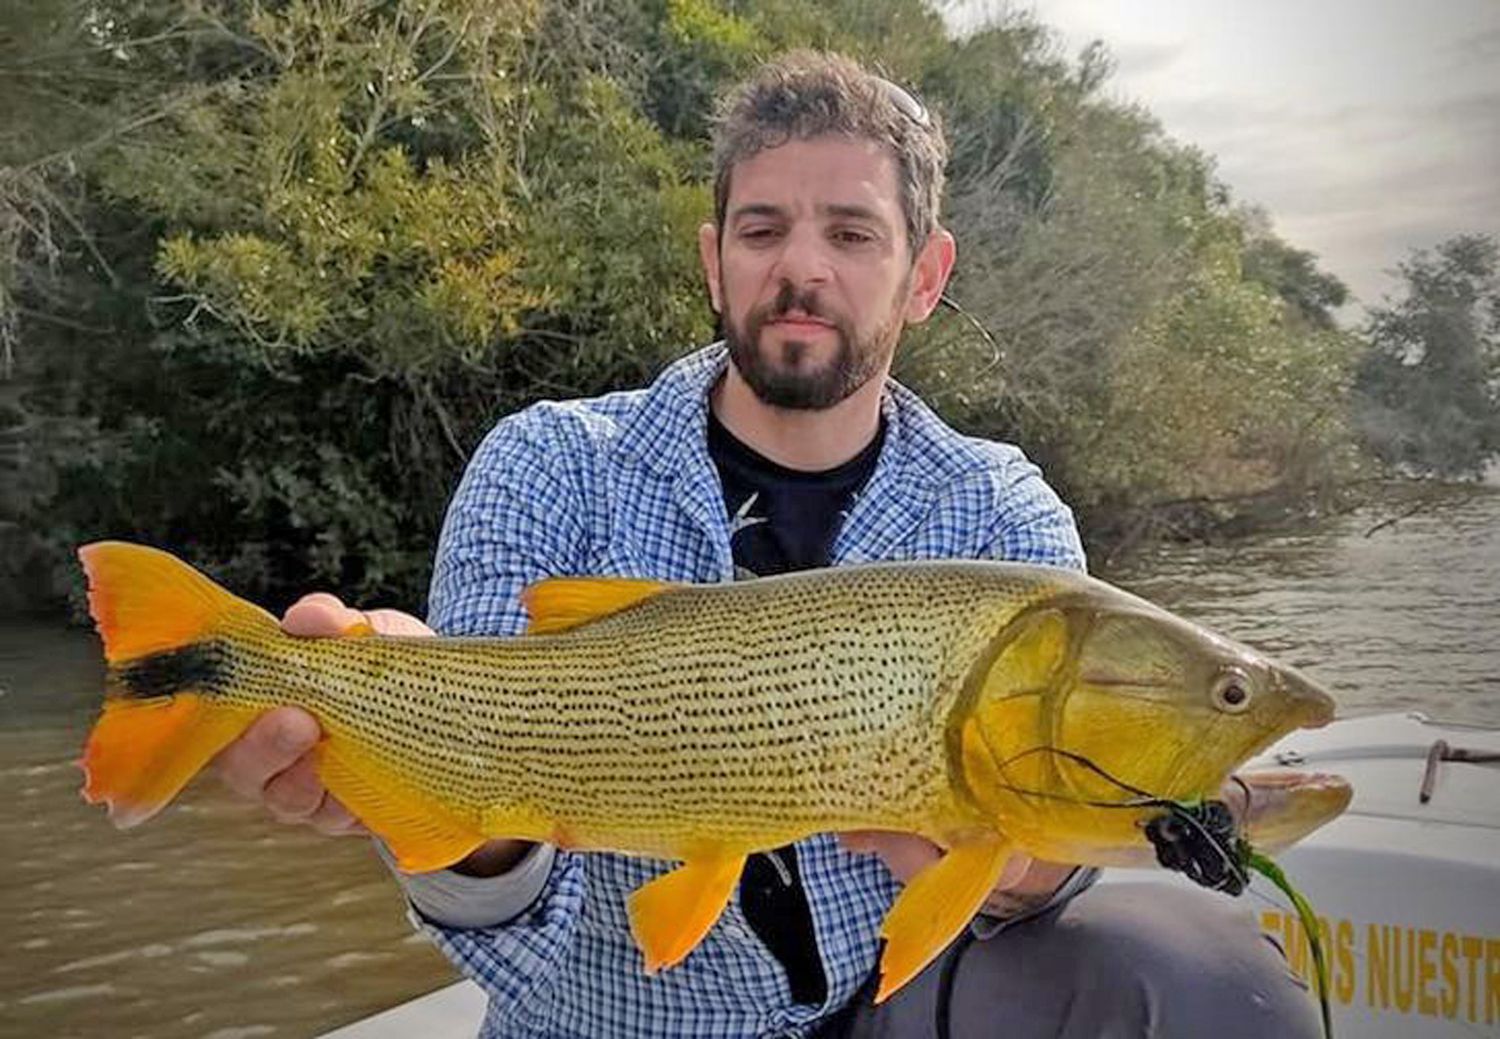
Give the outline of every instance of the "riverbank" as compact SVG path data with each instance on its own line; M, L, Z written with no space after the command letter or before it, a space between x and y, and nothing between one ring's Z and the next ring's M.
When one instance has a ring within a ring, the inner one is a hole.
M1120 505L1078 514L1092 569L1103 576L1162 545L1223 545L1238 541L1311 529L1341 515L1369 514L1375 524L1394 524L1429 511L1446 509L1465 496L1500 492L1500 465L1497 461L1480 481L1470 483L1421 479L1376 478L1309 489L1276 488L1235 497L1182 499L1140 507ZM0 624L62 624L88 628L81 572L76 573L70 595L62 601L50 592L58 583L55 573L22 575L0 588ZM262 575L257 581L265 584L270 575Z
M1294 533L1342 516L1367 515L1373 527L1389 526L1430 511L1447 509L1468 496L1500 493L1500 467L1498 463L1478 482L1460 482L1413 478L1378 477L1312 488L1274 488L1232 497L1180 499L1146 506L1099 509L1081 520L1093 570L1107 571L1126 564L1133 555L1163 544L1227 544L1237 540Z

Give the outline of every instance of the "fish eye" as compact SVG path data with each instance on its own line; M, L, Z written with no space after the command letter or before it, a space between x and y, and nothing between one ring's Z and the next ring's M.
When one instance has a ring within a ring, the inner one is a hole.
M1236 669L1227 669L1216 678L1212 690L1212 700L1217 709L1226 713L1235 714L1241 713L1249 708L1252 698L1251 686L1248 677L1242 672Z

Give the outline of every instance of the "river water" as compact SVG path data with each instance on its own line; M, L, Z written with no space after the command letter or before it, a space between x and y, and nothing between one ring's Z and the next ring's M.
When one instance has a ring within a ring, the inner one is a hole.
M1344 716L1416 708L1436 718L1500 726L1500 485L1452 489L1402 507L1344 515L1307 529L1213 546L1164 546L1121 565L1105 576L1145 597L1302 668L1332 691Z
M308 1037L435 987L451 976L441 958L411 932L384 869L361 839L328 840L270 823L204 781L151 823L123 834L110 828L101 810L80 804L75 759L97 706L100 670L93 636L52 626L0 625L0 775L5 793L0 832L6 867L0 875L0 1037ZM1165 546L1116 568L1108 577L1168 607L1294 663L1331 688L1346 715L1415 708L1445 719L1500 725L1500 488L1455 492L1394 523L1376 511L1340 517L1308 529L1211 547Z

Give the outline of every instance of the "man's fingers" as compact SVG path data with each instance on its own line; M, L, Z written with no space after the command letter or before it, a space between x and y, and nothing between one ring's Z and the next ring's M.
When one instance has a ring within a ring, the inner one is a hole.
M308 824L324 834L332 836L341 836L367 834L369 831L349 811L345 806L330 794L325 793L322 802L314 813L306 820Z
M282 621L283 630L292 635L302 637L334 637L362 632L393 636L430 636L436 634L427 625L409 614L393 609L357 610L345 605L336 597L328 593L320 592L305 595L288 609Z
M392 636L434 636L436 633L424 623L411 615L397 610L383 608L365 611L363 615L376 634Z
M261 802L276 820L288 823L305 823L328 835L364 834L368 832L341 802L330 796L317 774L311 751L322 735L316 718L301 709L289 707L270 711L250 725L243 735L219 754L212 766L231 789L245 799ZM282 622L283 631L298 637L336 637L360 630L386 635L429 636L435 633L415 618L395 610L378 610L365 613L351 609L329 593L311 593L289 608Z
M858 853L878 854L894 877L904 883L939 859L944 853L939 846L918 835L878 831L852 831L839 834L837 838L846 850ZM1071 873L1072 867L1039 862L1024 852L1016 851L1010 855L995 888L997 892L1014 892L1026 894L1042 891L1049 893Z
M1039 867L1049 865L1036 862L1031 856L1023 852L1017 851L1011 854L1004 867L994 890L999 891L1010 891L1024 886L1035 865ZM1071 872L1071 867L1066 867L1067 872Z
M280 708L262 716L216 758L214 768L232 790L246 799L260 801L275 818L286 823L305 823L328 835L342 835L368 832L342 803L330 796L317 775L310 752L322 735L317 720L298 708ZM430 636L435 632L409 614L387 609L362 612L348 607L330 593L309 593L288 609L282 621L283 631L298 637L336 637L362 631L385 635Z
M247 799L262 800L267 783L294 764L315 745L320 737L318 722L305 711L289 707L271 710L253 722L240 737L219 753L213 764L214 769L233 791Z
M873 853L878 845L879 831L850 831L836 834L836 839L845 850L854 853Z
M278 821L289 823L306 823L324 834L338 836L368 832L344 805L329 793L317 775L311 756L305 756L291 767L273 779L265 788L265 804Z
M330 593L317 592L304 596L288 609L282 621L282 628L289 634L302 637L333 637L341 635L367 622L364 614L345 605Z
M893 876L904 883L920 871L940 858L943 852L937 845L919 835L881 831L855 831L840 834L838 838L846 849L853 852L874 853L882 859Z
M281 822L307 822L323 805L326 791L317 774L311 755L304 755L289 767L270 779L264 787L264 801L268 810Z

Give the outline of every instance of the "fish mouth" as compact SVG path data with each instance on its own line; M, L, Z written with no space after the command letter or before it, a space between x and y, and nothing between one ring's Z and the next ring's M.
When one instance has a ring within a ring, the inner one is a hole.
M1352 801L1353 787L1344 777L1329 773L1268 770L1237 775L1246 801L1240 810L1242 831L1253 846L1266 851L1278 851L1296 842L1342 814Z
M1352 787L1341 777L1320 773L1270 772L1236 777L1241 795L1238 799L1228 787L1223 796L1196 803L1165 804L1166 811L1148 820L1143 829L1161 866L1181 872L1199 885L1235 896L1243 892L1248 882L1246 849L1263 854L1287 847L1340 814L1352 799ZM1238 810L1229 802L1239 800Z

